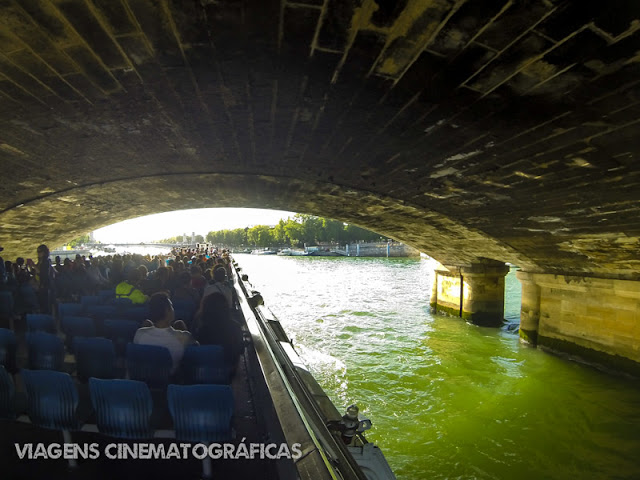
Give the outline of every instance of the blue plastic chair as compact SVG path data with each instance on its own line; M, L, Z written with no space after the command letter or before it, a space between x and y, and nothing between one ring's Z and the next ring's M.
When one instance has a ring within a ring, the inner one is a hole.
M5 419L13 419L16 417L15 408L15 388L13 380L11 376L4 367L5 366L0 365L0 418Z
M152 388L164 388L168 385L172 367L172 359L168 349L160 346L128 343L126 353L126 363L130 379L142 381Z
M63 318L66 316L82 316L84 313L84 306L78 303L58 303L58 312L60 317Z
M69 374L61 372L40 370L30 370L22 369L21 374L27 394L27 412L32 423L41 427L60 430L72 430L78 428L78 420L76 416L76 411L78 404L78 394L74 383Z
M0 365L3 365L6 370L11 373L17 373L16 358L17 342L15 334L11 329L0 328Z
M120 379L110 380L103 380L95 378L89 378L89 387L92 405L96 413L96 422L99 431L104 434L122 438L135 439L148 438L152 437L152 430L150 426L150 418L153 408L152 397L148 387L144 382Z
M35 370L62 370L64 359L64 345L62 339L53 334L42 332L35 332L33 333L27 333L28 359L29 368Z
M180 300L173 301L173 305L175 313L175 320L183 320L186 324L190 326L192 322L197 309L197 306L192 302Z
M114 318L118 317L118 310L115 306L109 305L89 305L86 309L87 315L102 321L108 318Z
M66 316L62 318L61 324L62 330L66 336L66 345L71 351L75 351L73 340L76 336L81 337L96 337L96 330L94 320L88 317L74 316Z
M99 290L98 295L101 299L100 303L105 304L111 302L114 298L115 300L115 289L108 289L104 290Z
M14 301L13 294L8 291L0 291L0 317L4 318L8 318L13 315L14 309Z
M115 364L116 358L114 346L111 340L104 338L90 338L78 336L74 338L74 347L77 369L77 376L81 381L86 382L91 377L110 379L115 377Z
M231 387L226 385L172 385L168 386L167 395L169 411L173 419L177 439L188 442L205 443L226 441L232 439L232 427L231 422L234 409L234 401Z
M99 305L103 302L101 297L96 295L97 296L82 296L80 300L81 300L80 304L86 307L95 305Z
M136 321L120 319L108 319L104 321L104 326L105 336L113 341L116 353L121 356L125 356L127 344L132 342L136 332L141 325Z
M138 306L131 307L121 313L120 318L122 318L139 322L143 322L144 320L148 318L149 314L148 308L146 305Z
M181 365L185 385L186 384L231 384L231 368L224 356L224 348L219 345L203 345L201 346L188 346L185 350Z
M133 306L131 299L127 298L116 298L111 302L113 306L114 306L121 312Z
M48 314L26 314L27 331L29 332L44 331L42 332L56 333L56 324L53 316Z

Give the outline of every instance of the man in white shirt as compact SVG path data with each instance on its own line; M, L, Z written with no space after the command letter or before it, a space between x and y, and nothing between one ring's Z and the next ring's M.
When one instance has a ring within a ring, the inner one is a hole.
M180 329L180 327L184 327L184 323L180 321L174 323L175 316L173 306L167 294L163 292L159 292L152 295L149 304L150 315L149 318L153 325L151 326L139 328L136 333L132 343L161 346L167 348L170 352L173 364L172 371L172 375L177 370L184 353L184 349L188 345L197 343L189 331Z

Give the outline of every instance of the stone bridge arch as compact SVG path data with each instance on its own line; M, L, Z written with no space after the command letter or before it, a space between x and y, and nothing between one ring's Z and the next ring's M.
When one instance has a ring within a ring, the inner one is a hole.
M190 195L210 200L211 188L224 188L219 197L243 199L233 205L275 206L320 213L379 231L432 253L461 284L488 272L486 258L522 266L523 294L522 337L554 348L623 359L636 366L640 359L640 193L638 171L640 92L640 4L633 0L529 0L411 0L394 3L371 0L51 0L1 0L0 5L0 157L4 179L0 185L0 240L9 257L33 250L34 246L140 214L198 203ZM457 300L463 312L464 291Z

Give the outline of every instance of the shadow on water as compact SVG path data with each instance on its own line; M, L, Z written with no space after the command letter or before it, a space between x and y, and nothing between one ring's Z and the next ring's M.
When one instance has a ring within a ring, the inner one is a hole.
M519 345L516 324L519 308L519 284L512 271L507 277L505 315L511 321L501 329L481 328L454 318L433 315L427 306L432 280L431 265L424 261L408 259L303 258L241 256L237 259L295 342L300 353L338 407L356 402L375 425L367 437L381 446L398 478L404 480L461 478L466 479L640 479L640 389L637 381L616 377Z

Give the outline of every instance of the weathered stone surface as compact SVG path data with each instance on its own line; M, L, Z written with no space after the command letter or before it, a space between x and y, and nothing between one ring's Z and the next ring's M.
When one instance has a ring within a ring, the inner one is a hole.
M505 276L509 271L509 267L502 263L489 260L483 260L462 268L448 267L440 267L436 269L430 304L434 310L452 315L482 326L501 326L504 319L504 306Z
M86 231L135 216L180 208L219 206L272 207L325 215L370 228L413 245L448 265L468 265L482 258L515 263L532 272L578 273L615 278L640 278L640 205L638 135L640 4L634 0L573 2L568 0L492 1L483 2L443 0L389 2L353 1L93 0L0 0L0 159L4 180L0 185L0 241L9 257L32 254L38 243L59 244Z
M640 282L624 280L517 272L523 286L523 297L521 321L521 338L542 347L575 355L586 360L640 376Z

